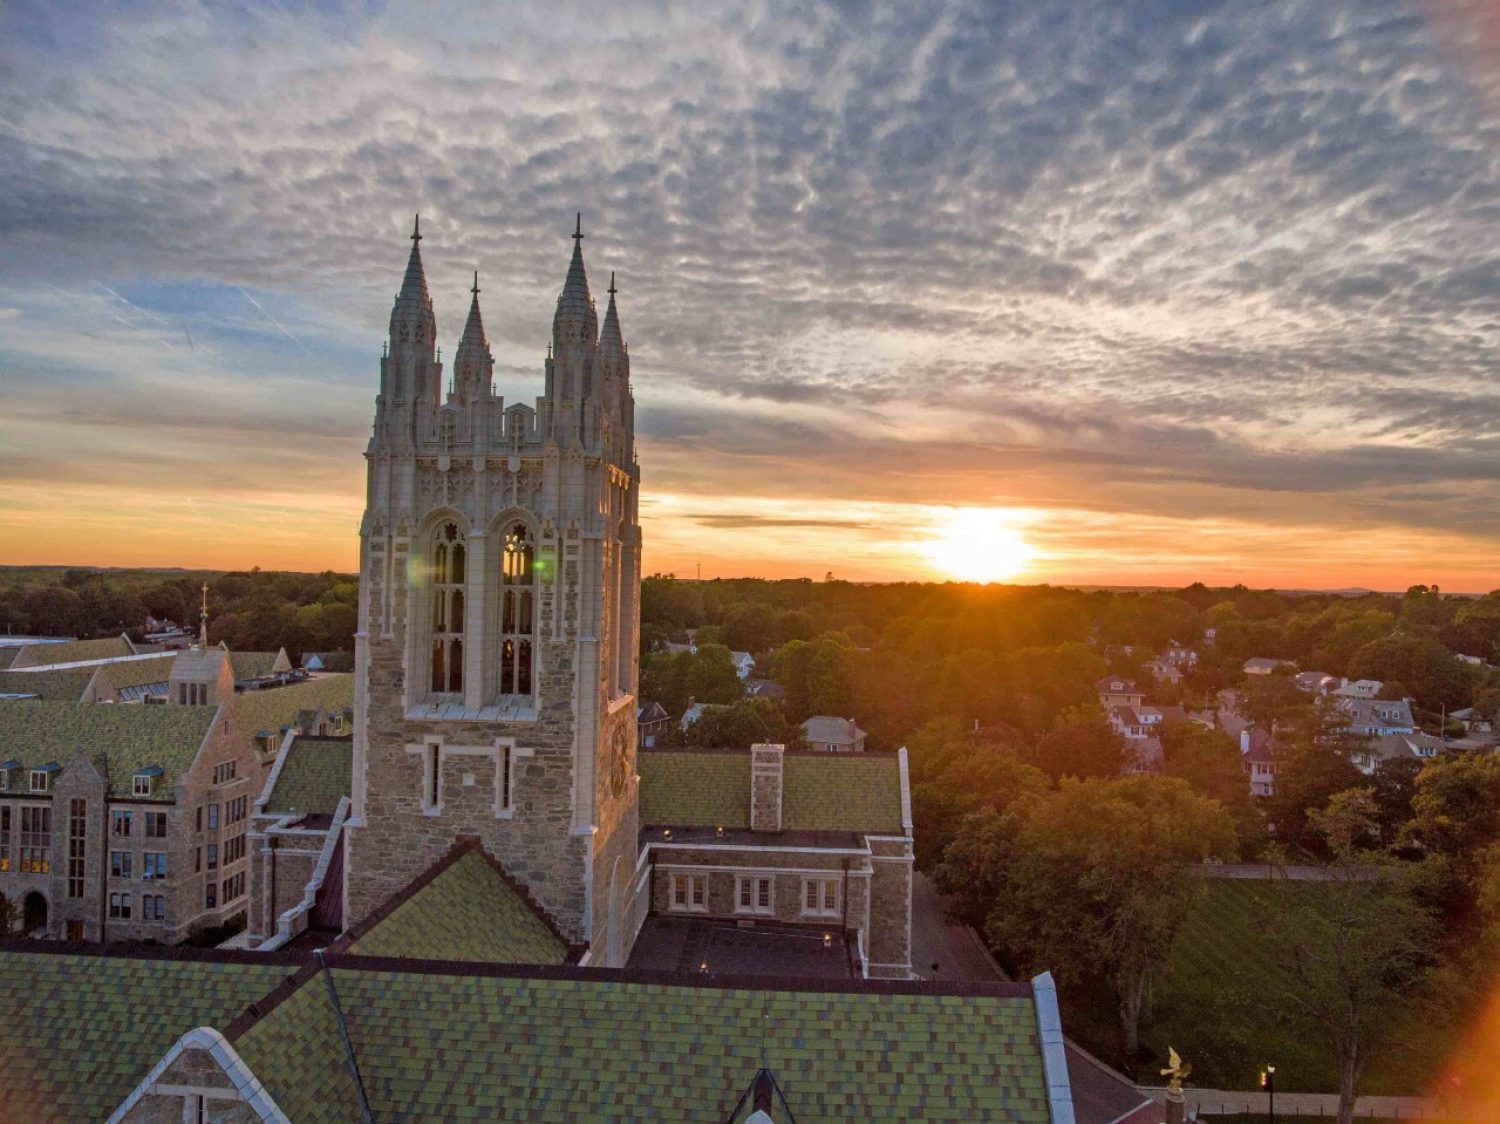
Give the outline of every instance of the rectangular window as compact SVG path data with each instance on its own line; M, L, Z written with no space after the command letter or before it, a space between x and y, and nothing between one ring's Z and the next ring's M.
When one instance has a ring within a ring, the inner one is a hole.
M218 868L219 849L217 844L210 843L207 847L207 868L211 871Z
M503 745L497 748L497 782L499 787L498 798L498 809L503 812L512 810L512 768L513 748L509 745Z
M133 820L133 812L126 810L114 810L111 815L112 825L112 835L119 837L128 837L132 836Z
M206 886L205 891L205 907L209 909L214 909L217 905L217 882L210 881Z
M141 901L142 919L146 921L165 921L165 898L161 895L149 895L142 895Z
M32 770L30 774L30 788L32 792L45 792L48 790L49 778L49 773L45 770Z
M706 912L706 875L699 874L673 873L671 879L670 909L675 912Z
M111 876L118 878L130 878L132 874L132 856L131 852L111 851Z
M774 910L772 890L772 878L759 876L738 876L737 881L737 912L755 914L771 914Z
M137 796L150 796L152 789L152 778L149 776L135 776L133 779L133 794Z
M217 785L226 783L237 776L237 762L232 760L215 766L213 772L213 783Z
M0 873L10 872L11 864L12 806L0 806Z
M440 745L428 744L426 748L426 755L424 773L424 793L426 810L434 810L439 808L441 772Z
M219 829L220 808L219 804L215 803L208 804L207 829L213 831Z
M155 880L164 879L167 875L167 856L165 852L148 852L142 855L142 878Z
M75 798L70 801L67 895L70 899L81 899L84 895L86 859L87 803L85 799Z
M22 807L21 812L20 845L21 852L19 868L22 873L50 873L50 829L51 809L47 807Z
M803 879L803 915L811 917L834 918L839 917L839 879L814 877Z
M167 812L145 812L144 817L145 838L165 838L167 833Z
M195 873L201 873L202 869L202 846L195 848Z
M204 806L199 805L196 810L196 825L195 830L201 833L203 829Z
M131 894L127 892L112 892L109 898L109 915L111 919L126 920L131 919L132 909Z

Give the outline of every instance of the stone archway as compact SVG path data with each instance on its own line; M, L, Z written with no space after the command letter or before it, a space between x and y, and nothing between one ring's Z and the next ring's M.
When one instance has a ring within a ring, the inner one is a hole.
M609 891L608 903L606 967L623 967L626 959L624 945L624 884L626 876L623 857L617 857L612 870Z
M22 928L24 933L29 935L40 929L45 930L48 919L48 904L45 896L38 891L32 891L25 896L22 911Z

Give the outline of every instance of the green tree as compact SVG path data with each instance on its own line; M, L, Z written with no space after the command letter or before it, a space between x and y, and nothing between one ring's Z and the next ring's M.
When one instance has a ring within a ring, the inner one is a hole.
M1243 852L1251 850L1264 836L1264 821L1258 810L1253 806L1240 750L1235 741L1223 731L1209 728L1191 720L1170 719L1160 724L1157 734L1163 748L1162 775L1183 779L1197 792L1218 801L1232 817Z
M1076 778L1107 778L1119 776L1128 759L1126 741L1116 733L1098 706L1073 707L1059 716L1053 728L1037 745L1035 752L1029 756L1032 763L1054 779L1070 776Z
M1280 1000L1326 1036L1338 1062L1340 1074L1338 1124L1351 1124L1361 1070L1371 1049L1390 1025L1407 992L1426 963L1431 919L1416 903L1407 880L1380 845L1379 811L1370 789L1352 789L1336 794L1325 807L1309 817L1331 857L1325 865L1325 878L1306 897L1307 906L1293 928L1282 916L1269 916L1268 940L1277 959L1286 966L1289 983L1280 987Z
M743 697L744 688L735 671L728 648L720 644L698 645L696 652L683 653L679 656L687 662L686 687L688 695L696 702L711 704L726 704Z
M985 932L994 943L1030 970L1052 968L1062 979L1079 978L1087 966L1101 970L1117 1004L1125 1053L1133 1059L1139 1050L1139 1025L1152 981L1164 969L1168 950L1201 884L1189 872L1193 863L1234 854L1234 828L1223 807L1174 778L1138 776L1111 780L1064 780L1056 791L1015 804L1011 810L1019 818L1007 853L993 856L1005 860L1003 872L987 868L957 869L960 857L973 853L969 841L952 844L955 866L945 874L946 885L998 885L1001 889L986 919ZM984 820L971 817L960 831L960 839L985 829ZM979 860L986 863L991 853L980 850Z
M778 703L773 700L741 698L727 705L706 708L696 722L688 727L683 739L686 745L710 748L743 748L759 743L781 744L790 749L804 748L805 742L802 729L787 722Z

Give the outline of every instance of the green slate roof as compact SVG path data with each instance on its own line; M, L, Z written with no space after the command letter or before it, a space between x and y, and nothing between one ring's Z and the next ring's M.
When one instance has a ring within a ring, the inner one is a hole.
M296 722L300 711L322 708L334 712L341 711L353 702L353 676L348 674L317 677L285 686L235 694L233 705L243 733L250 737L276 734Z
M21 649L18 647L0 647L0 669L6 669L10 667Z
M265 807L268 813L335 813L341 797L350 795L352 770L352 738L323 738L299 736L293 741Z
M81 699L85 689L95 673L93 668L71 670L0 671L0 693L32 693L45 700L75 702Z
M28 768L52 761L68 764L82 751L107 774L112 794L130 794L133 773L154 764L164 769L164 784L156 791L168 794L179 776L189 768L212 725L217 707L112 705L69 702L17 701L0 704L0 758L17 758Z
M165 682L169 679L175 655L168 654L156 659L128 661L103 665L98 672L105 681L116 690Z
M903 834L899 764L894 756L870 754L827 754L789 753L784 756L783 826L787 830L813 830ZM647 750L639 752L641 825L722 826L732 829L749 828L750 752Z
M909 994L879 990L832 992L726 988L606 979L456 975L441 971L361 970L345 957L330 967L364 1086L376 1120L618 1120L709 1121L726 1119L761 1065L763 1051L798 1124L852 1120L1002 1120L1024 1124L1046 1124L1050 1115L1033 999L1029 996ZM321 975L237 1037L234 1046L283 1112L300 1124L359 1119L351 1083L342 1079Z
M370 929L356 936L348 950L355 955L530 964L563 964L570 950L483 854L468 849Z
M122 635L107 638L29 645L23 650L25 654L24 666L48 666L63 663L116 658L135 654L127 640Z
M236 680L268 675L273 671L279 652L230 651L232 674Z
M290 969L269 964L213 963L0 951L0 1055L6 1059L6 1074L0 1092L5 1120L95 1122L105 1120L183 1034L201 1025L226 1026L243 1008L275 986Z

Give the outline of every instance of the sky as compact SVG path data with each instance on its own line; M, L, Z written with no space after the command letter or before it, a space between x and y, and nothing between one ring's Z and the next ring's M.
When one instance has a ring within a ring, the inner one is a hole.
M379 355L415 212L445 353L456 347L476 267L501 395L527 402L541 391L543 356L579 210L595 296L615 270L636 395L646 572L927 580L948 577L1120 585L1244 582L1253 586L1492 589L1500 575L1500 3L1362 0L1011 3L342 5L51 4L0 3L0 563L353 569Z

